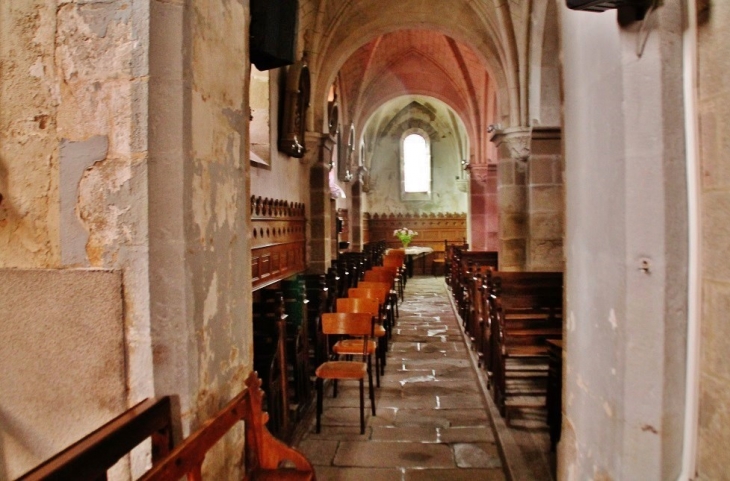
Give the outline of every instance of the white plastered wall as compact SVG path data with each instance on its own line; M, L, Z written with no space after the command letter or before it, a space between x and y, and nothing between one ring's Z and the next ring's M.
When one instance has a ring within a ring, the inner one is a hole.
M563 436L559 447L560 479L673 479L679 474L682 442L686 316L686 218L681 81L681 11L679 5L666 5L657 11L642 57L637 56L638 23L624 29L617 24L615 11L605 13L573 12L560 5L565 85L564 122L566 207L566 353Z

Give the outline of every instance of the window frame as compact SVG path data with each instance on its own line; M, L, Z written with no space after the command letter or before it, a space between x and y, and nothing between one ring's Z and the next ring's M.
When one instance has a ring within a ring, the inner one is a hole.
M433 156L431 146L431 139L427 132L421 128L412 128L404 131L401 136L399 149L400 167L400 196L402 201L428 201L432 199L433 185ZM404 144L407 137L415 134L420 136L425 140L430 172L428 192L405 192L405 179L406 175L405 168L405 151Z

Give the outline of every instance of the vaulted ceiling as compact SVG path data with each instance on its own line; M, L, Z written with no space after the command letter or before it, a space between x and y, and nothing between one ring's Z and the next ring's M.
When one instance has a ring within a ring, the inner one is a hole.
M398 97L415 95L433 97L442 101L451 107L462 120L472 139L483 145L489 110L490 79L486 68L470 47L442 33L432 30L400 30L381 35L357 49L344 63L339 73L340 97L348 100L346 104L341 106L346 112L345 117L352 120L359 127L363 126L374 112L386 102Z

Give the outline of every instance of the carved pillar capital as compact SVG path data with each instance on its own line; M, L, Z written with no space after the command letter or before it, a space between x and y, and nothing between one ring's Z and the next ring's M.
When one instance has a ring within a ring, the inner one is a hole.
M486 184L489 179L496 177L497 173L497 164L493 163L487 164L470 164L469 170L471 178L481 184Z
M490 140L495 143L498 149L500 160L516 160L527 161L530 155L531 131L532 130L520 127L515 128L510 128L498 131L494 133Z
M305 154L301 159L302 163L309 166L314 166L317 162L329 163L331 159L335 143L328 134L324 134L320 132L307 131L305 134L305 144L307 148Z
M358 169L358 174L359 180L361 187L362 192L369 193L371 189L370 179L371 180L369 169L361 165Z

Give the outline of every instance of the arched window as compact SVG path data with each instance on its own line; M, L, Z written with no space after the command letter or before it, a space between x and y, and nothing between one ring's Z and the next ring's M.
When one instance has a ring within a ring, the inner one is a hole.
M401 151L402 197L405 200L429 200L431 191L431 163L430 144L428 136L419 130L406 132L402 140Z

